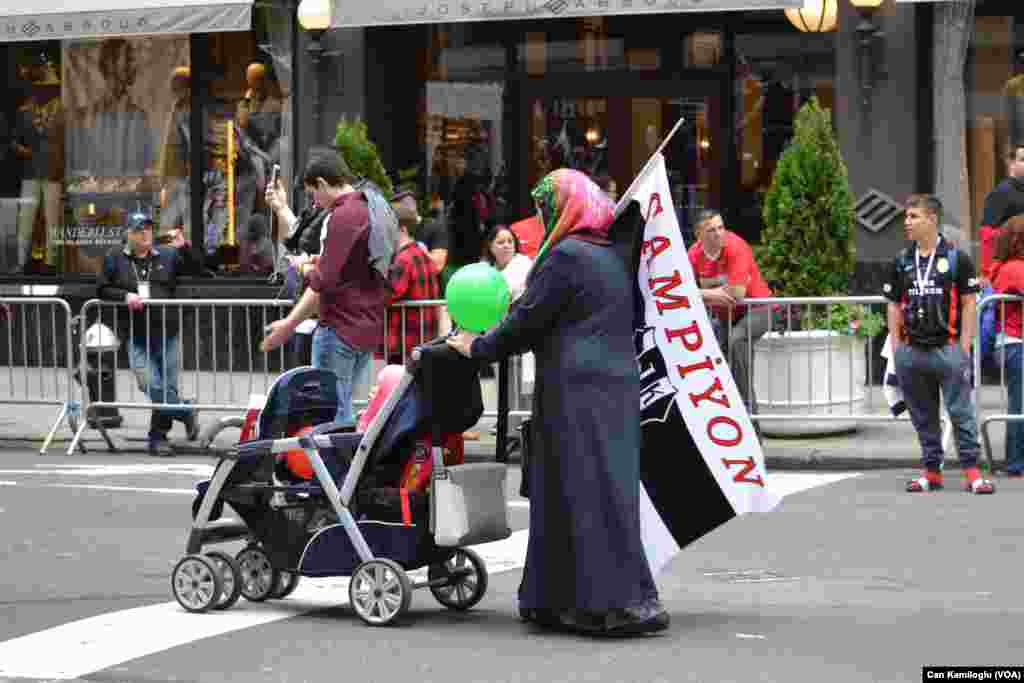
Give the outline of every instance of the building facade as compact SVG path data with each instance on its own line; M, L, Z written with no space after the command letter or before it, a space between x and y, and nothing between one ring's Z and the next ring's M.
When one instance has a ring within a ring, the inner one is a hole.
M210 3L171 2L165 7L142 10L111 0L108 13L36 13L26 7L0 19L0 68L6 77L0 113L0 156L5 172L0 180L0 272L7 283L60 283L62 291L87 296L107 250L120 244L127 215L138 210L153 215L163 238L178 228L204 254L208 273L231 277L266 277L251 257L259 242L274 236L262 192L275 164L281 164L290 178L293 154L291 73L294 66L294 5L287 0L226 0Z
M293 179L311 145L330 143L339 117L362 117L393 178L403 173L439 211L468 196L491 221L513 221L530 214L529 188L549 169L566 165L584 170L613 192L621 193L665 134L683 120L666 152L674 203L685 230L697 208L718 207L733 229L754 243L759 240L761 203L800 106L812 96L831 109L858 207L856 291L876 293L880 268L903 243L901 201L910 192L938 190L948 207L946 219L968 245L973 241L985 196L1005 173L1005 149L1022 124L1024 9L1016 0L933 2L886 0L870 18L879 31L867 45L851 0L835 0L837 27L826 33L801 32L778 7L785 2L722 1L724 11L678 12L679 1L644 12L640 3L597 2L591 15L510 19L490 5L433 3L361 19L336 2L334 27L322 36L323 49L314 61L310 34L297 25L297 0L223 0L205 21L190 0L166 0L187 9L176 18L139 15L122 0L110 0L111 18L68 15L61 21L0 13L0 62L7 94L0 109L0 158L8 171L0 181L0 287L53 283L88 295L102 253L118 242L126 214L137 209L153 212L165 233L178 226L207 256L208 278L190 284L200 293L226 286L250 295L269 296L275 292L249 257L257 241L282 237L261 196L274 164L278 164L297 205L305 199ZM948 92L960 72L961 104ZM971 10L960 30L953 19L966 5ZM505 2L501 7L530 14L528 6ZM388 0L372 7L408 4L411 0ZM451 16L465 10L482 16Z

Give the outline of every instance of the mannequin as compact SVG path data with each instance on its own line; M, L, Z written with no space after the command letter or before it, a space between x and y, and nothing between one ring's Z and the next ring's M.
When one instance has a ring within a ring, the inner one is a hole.
M27 96L18 104L14 126L14 156L23 162L24 174L21 184L21 200L18 212L16 272L25 272L32 258L34 228L40 211L44 214L47 236L46 261L50 266L58 265L57 250L52 242L62 222L62 195L63 157L61 153L63 138L61 125L61 100L59 95L48 97L43 89L35 88L30 83L44 82L51 73L46 62L31 64L25 72L30 82L26 84Z
M191 111L190 102L191 71L189 66L178 66L172 73L170 85L174 100L164 136L159 169L161 178L161 204L160 227L163 234L179 226L183 227L186 239L192 240L190 190L190 115Z
M236 120L239 128L240 155L236 169L236 196L235 226L237 235L247 235L250 216L256 208L256 203L270 179L272 165L279 161L279 141L281 130L282 102L274 93L266 65L254 61L246 69L247 90L237 106Z

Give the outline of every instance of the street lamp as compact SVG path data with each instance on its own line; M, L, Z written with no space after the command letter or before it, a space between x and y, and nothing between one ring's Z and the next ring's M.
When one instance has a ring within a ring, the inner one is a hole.
M785 14L790 22L801 32L822 33L834 31L837 25L837 0L804 0L804 6L799 9L793 8L785 10Z
M862 104L866 109L870 104L872 91L874 87L876 66L874 57L877 41L881 40L884 35L872 21L873 17L885 0L850 0L851 4L858 12L860 16L860 21L855 28L859 61L859 76Z
M321 109L320 105L321 75L321 60L323 53L321 40L324 33L330 26L332 15L332 0L302 0L298 8L298 20L301 27L310 33L310 39L307 49L312 64L314 77L313 82L312 104L313 110L313 130L318 139L320 135Z

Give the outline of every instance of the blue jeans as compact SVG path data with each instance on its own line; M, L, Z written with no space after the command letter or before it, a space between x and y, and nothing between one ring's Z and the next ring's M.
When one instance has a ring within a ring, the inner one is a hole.
M906 344L899 346L894 357L896 374L921 446L923 463L927 470L939 471L944 456L941 439L940 404L940 390L954 429L961 467L975 467L977 462L979 447L968 369L969 358L957 343L936 347L917 347Z
M129 364L135 376L139 388L153 403L172 404L179 404L183 403L179 395L177 382L178 360L178 344L176 336L170 335L163 337L155 333L144 337L130 337L128 349ZM165 439L174 419L183 420L192 412L188 409L164 409L154 410L151 418L149 436L150 440Z
M1014 343L1006 346L1004 350L1005 354L1004 367L1008 393L1008 414L1020 415L1023 411L1022 388L1024 388L1024 381L1022 381L1022 365L1024 365L1024 346L1020 343ZM1008 422L1006 429L1006 463L1007 471L1011 473L1024 473L1024 422Z
M312 367L333 371L338 379L338 409L335 420L350 425L356 424L352 408L352 395L355 381L365 373L371 360L371 352L355 350L338 336L332 328L320 324L312 335Z

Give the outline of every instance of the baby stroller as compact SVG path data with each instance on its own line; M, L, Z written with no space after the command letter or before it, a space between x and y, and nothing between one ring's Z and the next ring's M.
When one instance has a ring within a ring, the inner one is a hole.
M383 404L362 433L332 423L337 408L336 379L332 373L307 367L290 370L276 379L258 419L257 439L244 441L221 457L210 480L198 483L193 508L193 521L184 556L172 571L172 589L177 602L190 613L229 608L242 596L254 601L283 597L295 589L299 577L349 576L349 600L356 613L367 625L390 625L410 607L412 589L427 587L441 604L455 610L467 610L481 600L487 588L487 570L480 556L464 546L509 537L504 465L498 463L446 464L441 447L443 433L460 434L476 423L483 411L477 364L458 355L441 340L418 348L391 393L377 397ZM399 473L426 434L432 468L429 489L422 496L398 487ZM313 475L307 480L291 475L277 455L302 450ZM206 546L245 539L250 542L234 557L222 551L205 551ZM427 580L413 583L406 572L428 566ZM286 437L303 423L320 425L304 436ZM221 519L226 502L241 519Z

